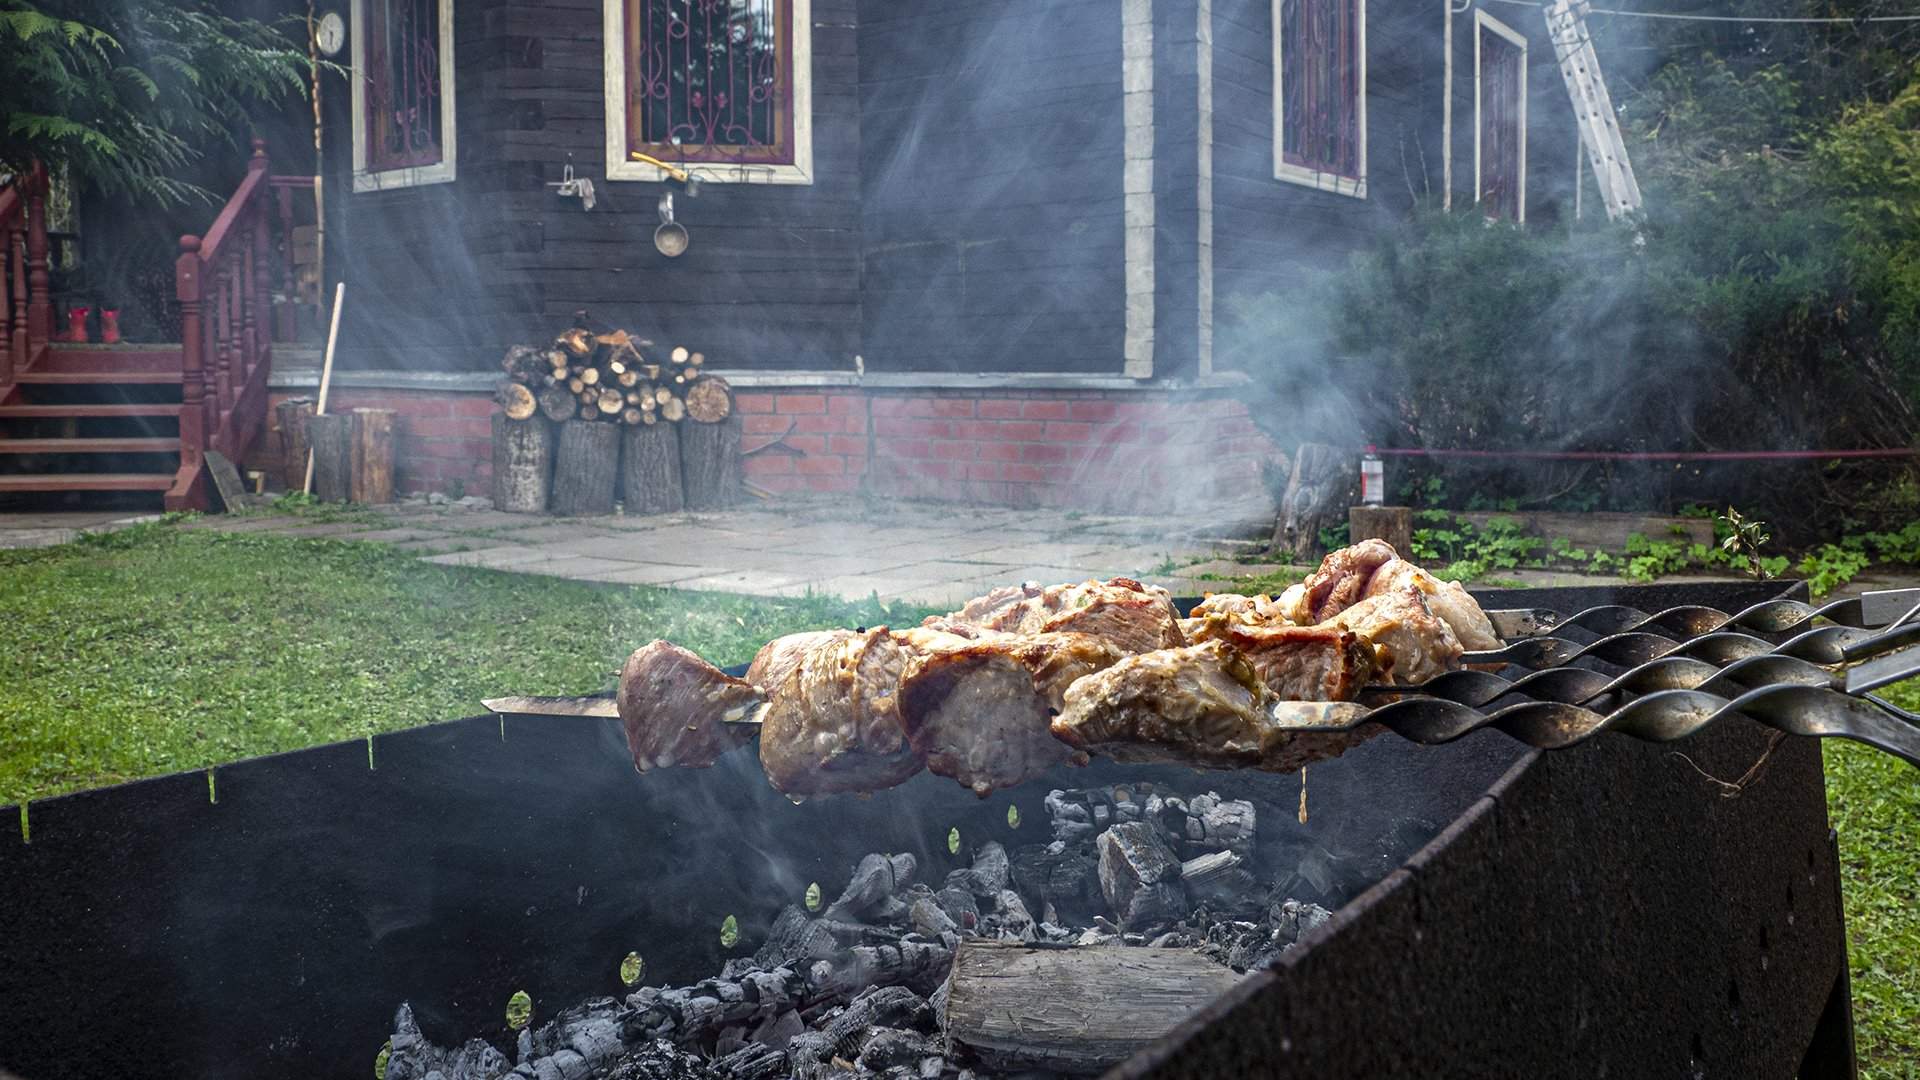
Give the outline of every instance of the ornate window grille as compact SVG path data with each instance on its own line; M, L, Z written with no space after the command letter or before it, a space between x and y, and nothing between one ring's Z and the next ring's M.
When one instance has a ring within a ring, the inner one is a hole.
M353 98L355 189L362 190L453 180L453 112L451 0L353 0Z
M1275 77L1275 177L1356 196L1364 196L1366 171L1365 0L1274 0Z
M1527 52L1525 38L1481 11L1476 18L1476 197L1487 217L1517 222L1525 221L1526 85Z
M690 169L704 179L802 183L811 181L810 69L810 16L808 0L606 0L609 42L620 42L619 56L608 57L608 175L610 179L658 179L658 169L631 159L633 151Z

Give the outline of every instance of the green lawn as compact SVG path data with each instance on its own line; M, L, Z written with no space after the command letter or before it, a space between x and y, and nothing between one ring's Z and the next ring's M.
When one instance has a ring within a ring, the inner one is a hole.
M676 640L723 664L745 661L768 636L812 627L917 621L922 612L820 598L773 600L635 588L599 588L555 579L435 566L379 545L293 540L150 525L50 549L0 552L0 804L473 714L481 698L506 692L580 693L611 685L616 666L635 645L657 636ZM1840 832L1858 1037L1866 1077L1914 1079L1920 1063L1920 770L1865 748L1830 741L1826 747L1831 818ZM1920 710L1920 685L1907 684L1892 695Z

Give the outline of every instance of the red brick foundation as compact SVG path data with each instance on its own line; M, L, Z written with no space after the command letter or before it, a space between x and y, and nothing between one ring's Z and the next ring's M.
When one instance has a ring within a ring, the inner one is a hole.
M1022 507L1042 506L1138 512L1180 510L1238 495L1261 484L1260 463L1280 456L1230 390L916 390L836 387L740 389L747 481L772 493L865 493ZM330 410L377 406L397 411L396 491L413 492L463 487L468 494L489 494L491 397L480 392L351 389L333 392ZM278 435L270 431L249 465L278 468Z

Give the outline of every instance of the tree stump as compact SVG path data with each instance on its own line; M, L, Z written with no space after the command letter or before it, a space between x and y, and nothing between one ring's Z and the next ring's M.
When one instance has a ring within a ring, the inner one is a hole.
M500 412L492 416L492 476L494 509L515 513L544 513L548 506L553 473L554 439L553 425L538 414L524 421L512 420Z
M740 452L741 426L738 415L734 414L717 423L702 423L689 419L677 424L685 509L706 510L725 508L738 502L744 489Z
M276 407L283 461L282 467L284 487L289 491L301 491L305 483L309 444L307 440L306 421L315 411L314 399L301 397L283 400Z
M1294 456L1293 467L1281 506L1271 546L1277 551L1286 551L1297 561L1311 561L1318 548L1320 530L1342 521L1356 494L1358 475L1358 460L1350 453L1325 444L1304 443Z
M1411 557L1412 512L1410 507L1369 506L1361 505L1348 508L1349 543L1357 543L1364 539L1377 538L1385 541L1404 557Z
M549 507L552 513L563 516L610 514L614 505L619 475L620 426L601 422L572 421L561 424L555 460Z
M310 415L306 418L307 439L313 456L313 496L321 502L345 502L351 497L352 457L351 416L340 414Z
M674 512L682 509L684 505L679 437L673 425L654 423L623 427L622 474L623 501L626 513L643 515Z
M393 502L394 472L394 427L395 411L386 409L354 409L351 413L350 497L353 502L372 505Z

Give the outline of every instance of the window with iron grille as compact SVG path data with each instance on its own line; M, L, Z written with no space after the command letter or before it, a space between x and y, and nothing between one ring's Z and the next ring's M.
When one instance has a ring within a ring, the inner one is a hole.
M808 72L810 36L807 0L607 0L609 33L617 31L623 46L618 73L609 72L609 178L657 179L657 170L631 159L634 152L690 169L706 180L808 182L811 172Z
M1275 177L1363 198L1366 174L1365 0L1275 0L1273 21L1275 58Z
M361 191L453 180L453 136L451 0L353 0L352 98L355 188Z
M1481 11L1476 21L1476 196L1487 217L1516 222L1525 221L1526 72L1527 53L1525 38Z

